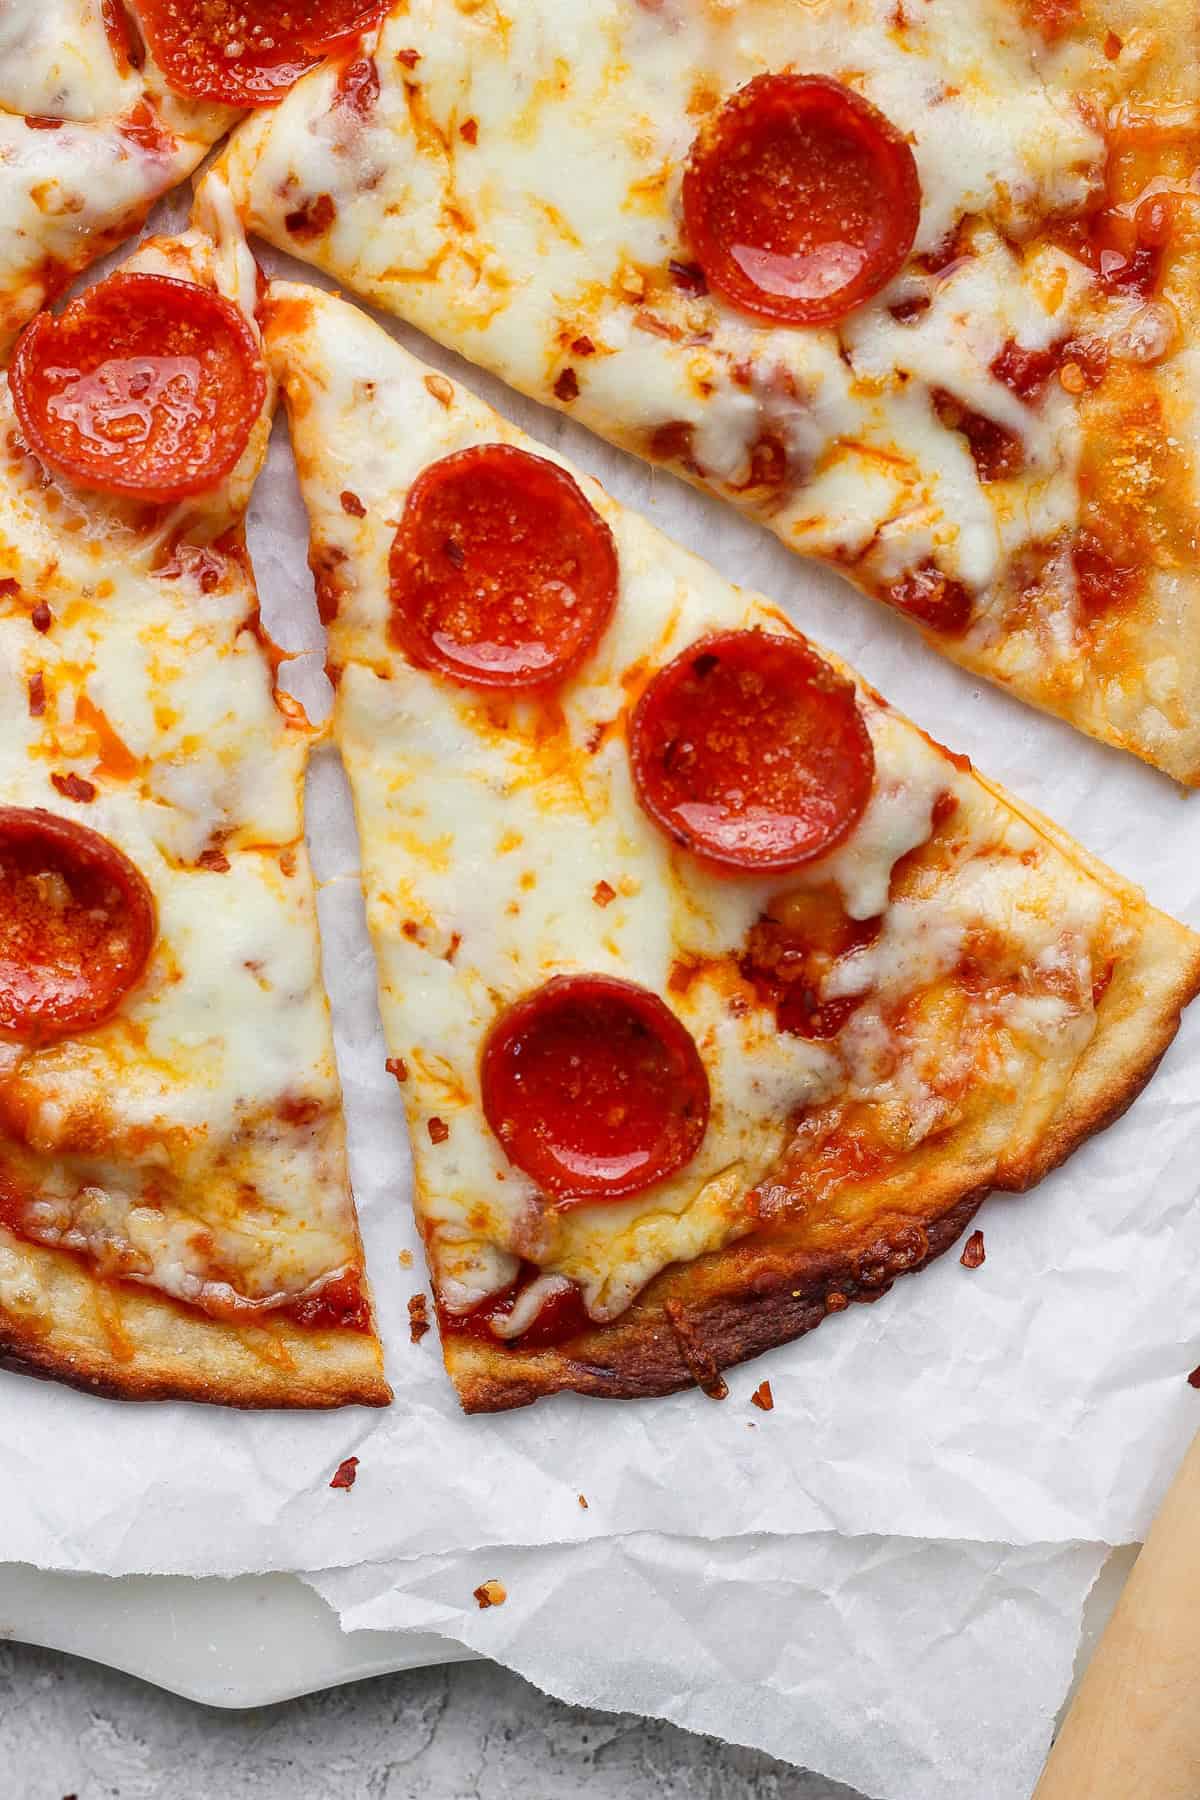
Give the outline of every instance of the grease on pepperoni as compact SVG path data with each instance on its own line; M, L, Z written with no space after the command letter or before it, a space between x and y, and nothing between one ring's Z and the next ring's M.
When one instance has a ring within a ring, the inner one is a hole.
M1144 571L1134 562L1120 562L1110 552L1096 534L1085 530L1078 533L1072 546L1072 562L1081 612L1089 621L1124 608L1137 599L1144 583Z
M156 501L173 500L209 490L227 475L243 452L266 395L266 374L252 327L240 309L215 291L174 277L143 273L117 273L90 289L57 317L41 312L20 338L8 376L15 409L29 447L48 464L87 486Z
M618 559L611 532L568 473L546 459L506 444L485 444L450 455L427 467L410 490L392 548L390 564L391 637L413 661L475 688L540 688L565 679L590 651L611 619L618 588Z
M511 1160L561 1206L617 1199L641 1191L685 1166L697 1152L707 1127L710 1100L708 1079L691 1035L672 1011L651 991L616 977L597 974L559 975L507 1009L489 1032L480 1063L485 1118Z
M920 217L921 195L916 163L907 141L885 116L857 93L824 76L778 73L758 76L738 91L703 126L693 146L683 184L683 210L691 250L710 286L742 311L787 324L827 324L844 317L883 288L901 268L912 247Z
M173 90L180 95L238 106L255 107L277 103L293 84L325 54L348 47L364 32L376 26L385 10L384 0L227 0L204 0L198 5L181 0L138 0L137 13L151 50Z
M720 633L700 640L658 673L639 701L629 734L632 771L638 798L653 821L673 839L707 861L732 870L751 872L793 869L834 848L857 824L870 796L874 775L873 747L851 682L836 673L803 639L756 630Z
M0 1031L40 1043L93 1028L108 1019L140 979L150 955L156 928L154 902L144 878L125 854L94 830L44 810L0 806Z

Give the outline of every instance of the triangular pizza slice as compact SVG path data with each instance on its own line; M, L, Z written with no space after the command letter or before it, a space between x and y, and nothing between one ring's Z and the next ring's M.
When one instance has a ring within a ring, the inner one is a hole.
M56 316L41 312L21 336L0 388L0 1191L0 1360L116 1397L194 1399L252 1406L323 1406L388 1400L346 1166L343 1118L301 811L309 732L275 682L244 542L243 514L266 447L274 396L254 318L259 273L235 225L226 233L212 184L210 229L156 240Z
M764 599L738 590L337 298L280 282L268 294L264 341L287 400L336 692L335 729L355 799L385 1031L412 1130L417 1198L450 1373L468 1410L508 1408L561 1388L620 1397L666 1392L799 1334L946 1249L991 1188L1024 1189L1130 1103L1154 1068L1200 982L1200 939L912 724Z
M1200 14L1182 0L980 0L972 6L889 0L529 0L511 12L417 0L392 7L380 32L235 133L224 160L246 222L262 235L607 438L714 491L915 622L944 654L1191 785L1200 783L1200 483L1196 454Z

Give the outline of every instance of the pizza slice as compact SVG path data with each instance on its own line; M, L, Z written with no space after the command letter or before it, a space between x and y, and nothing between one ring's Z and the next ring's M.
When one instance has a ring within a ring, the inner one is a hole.
M238 232L214 229L148 242L129 262L55 316L42 312L24 331L0 388L0 1158L0 1360L114 1397L195 1399L249 1406L381 1405L388 1400L347 1174L343 1119L301 811L309 734L298 708L274 690L273 651L260 626L242 514L266 447L274 396L253 315L259 274Z
M0 349L17 328L88 264L138 229L156 199L187 177L244 108L272 104L329 50L352 41L354 31L377 19L383 5L360 0L258 0L249 11L241 0L207 0L203 6L179 6L175 0L7 0L0 12Z
M354 795L387 1042L408 1109L417 1191L448 1368L467 1410L505 1409L560 1389L617 1397L667 1392L696 1380L719 1391L720 1368L797 1336L948 1248L991 1188L1024 1189L1125 1108L1151 1074L1200 982L1200 939L904 718L764 599L739 591L441 374L430 372L345 301L278 282L266 300L265 343L287 401L336 693L335 729Z
M606 437L716 492L914 621L947 656L1190 784L1200 783L1200 486L1196 458L1197 277L1200 272L1200 14L1179 0L982 0L972 7L877 0L530 0L512 13L410 0L361 51L304 78L280 107L236 132L224 160L245 219L260 234Z

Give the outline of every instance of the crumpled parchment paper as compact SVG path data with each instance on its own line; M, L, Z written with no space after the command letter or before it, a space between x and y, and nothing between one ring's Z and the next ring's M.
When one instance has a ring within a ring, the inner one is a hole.
M847 1538L826 1532L785 1539L757 1536L709 1543L645 1533L565 1548L515 1547L329 1572L306 1578L338 1612L345 1631L408 1628L434 1632L507 1664L544 1690L571 1702L663 1717L683 1726L761 1750L888 1800L1027 1800L1048 1749L1058 1704L1070 1678L1081 1606L1105 1556L1101 1547L934 1543L893 1537ZM506 1602L481 1611L471 1599L472 1586L493 1578L504 1584Z

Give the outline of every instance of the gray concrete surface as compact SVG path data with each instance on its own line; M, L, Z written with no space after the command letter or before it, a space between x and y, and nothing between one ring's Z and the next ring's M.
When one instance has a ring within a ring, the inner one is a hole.
M550 1699L505 1670L486 1664L466 1664L378 1678L270 1708L238 1713L210 1710L94 1664L26 1645L0 1643L0 1797L4 1800L339 1800L856 1800L849 1790L757 1755L653 1721L576 1709Z

